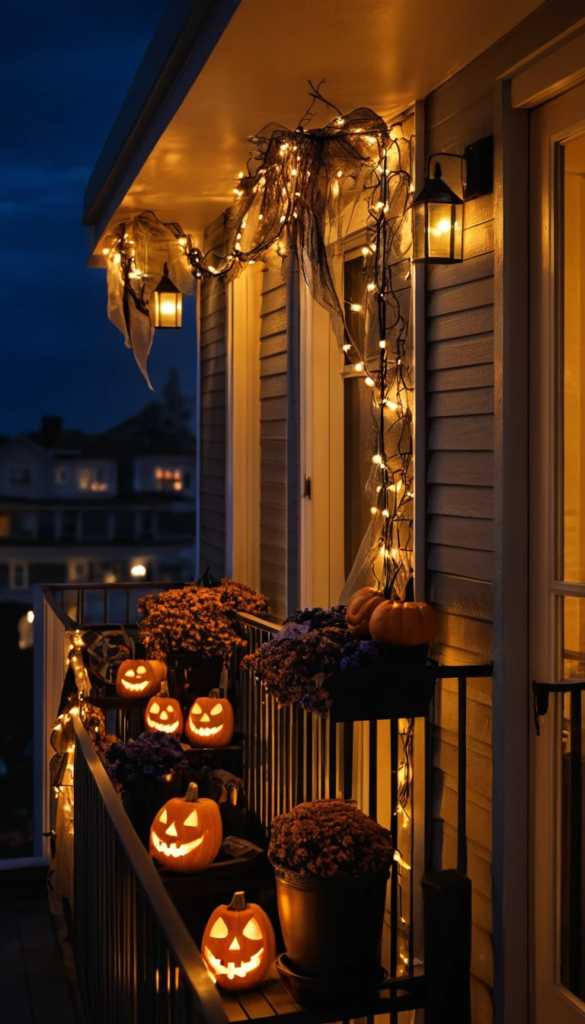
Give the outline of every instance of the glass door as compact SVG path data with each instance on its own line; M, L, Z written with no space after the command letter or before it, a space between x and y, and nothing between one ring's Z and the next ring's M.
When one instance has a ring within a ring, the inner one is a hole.
M530 647L532 680L579 682L585 680L585 87L580 87L535 110L531 116L531 205L530 466L531 488L530 513ZM532 900L534 927L533 1016L536 1024L572 1024L585 1018L585 696L577 690L551 698L549 711L533 744L532 800L533 842Z

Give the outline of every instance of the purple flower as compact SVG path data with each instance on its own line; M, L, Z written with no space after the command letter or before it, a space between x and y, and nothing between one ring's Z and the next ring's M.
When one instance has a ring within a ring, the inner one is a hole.
M183 770L189 766L179 742L175 738L159 733L151 734L144 732L135 741L127 744L116 743L111 746L107 753L106 771L111 779L125 788L140 781L149 783L157 781L174 770Z

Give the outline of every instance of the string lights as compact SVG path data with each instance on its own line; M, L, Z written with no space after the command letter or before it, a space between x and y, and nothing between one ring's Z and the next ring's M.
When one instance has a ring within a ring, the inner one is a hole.
M373 416L372 461L375 482L371 501L373 541L368 547L369 572L388 596L403 598L411 575L413 481L412 477L411 386L407 354L408 326L408 283L411 254L411 140L400 121L391 125L367 107L344 114L322 97L319 86L311 87L312 105L295 129L272 126L250 139L254 147L246 172L241 171L233 188L234 204L227 210L224 245L204 253L179 223L163 223L149 210L116 227L103 250L108 266L108 305L110 317L121 329L146 377L146 361L152 340L152 297L164 272L182 294L195 294L199 280L233 280L246 266L278 254L285 260L295 256L314 299L328 311L336 337L349 363L371 391ZM366 242L361 249L363 261L363 292L346 303L337 293L333 265L345 225L357 203L367 202ZM309 127L316 100L334 109L335 115L323 128ZM350 324L357 318L361 328L352 334Z

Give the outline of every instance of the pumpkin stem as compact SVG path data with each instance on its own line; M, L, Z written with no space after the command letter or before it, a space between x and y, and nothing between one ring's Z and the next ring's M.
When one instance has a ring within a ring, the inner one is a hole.
M158 695L165 697L169 697L168 682L166 678L161 682L161 687Z
M234 910L238 911L245 910L247 905L244 891L234 893L234 894L230 903L227 908L230 910Z
M198 795L198 784L194 782L190 782L186 793L183 799L186 802L197 802L199 798Z
M214 699L220 699L221 695L220 689L216 688L214 688L209 691L208 697Z

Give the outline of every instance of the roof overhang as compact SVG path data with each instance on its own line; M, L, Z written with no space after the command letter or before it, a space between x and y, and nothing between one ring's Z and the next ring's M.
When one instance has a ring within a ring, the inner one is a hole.
M87 187L84 222L93 228L92 249L95 253L107 228L132 214L151 208L162 220L177 221L196 237L230 203L235 179L245 165L252 147L246 138L272 121L295 127L308 105L308 80L325 79L324 94L343 110L368 105L381 114L395 114L426 95L506 34L540 5L539 0L397 0L295 0L294 4L275 0L174 0L158 29ZM322 122L329 119L322 110L316 115Z

